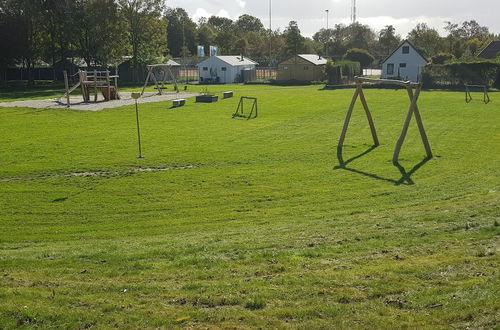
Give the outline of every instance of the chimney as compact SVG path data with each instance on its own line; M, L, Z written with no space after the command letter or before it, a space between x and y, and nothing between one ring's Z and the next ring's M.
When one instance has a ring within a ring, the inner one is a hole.
M243 55L241 53L240 55L240 60L241 62L244 61Z

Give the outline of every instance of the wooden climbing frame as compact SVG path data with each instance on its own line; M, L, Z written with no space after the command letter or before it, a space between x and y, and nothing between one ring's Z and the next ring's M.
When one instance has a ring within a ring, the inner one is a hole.
M247 120L255 118L258 116L258 105L257 98L255 97L251 97L241 96L239 101L238 106L235 112L232 116L232 118L238 118L236 117L246 118ZM251 110L249 114L245 116L244 109L244 100L246 99L253 100Z
M350 120L356 101L359 96L369 123L373 140L375 146L379 146L379 142L376 130L363 90L363 83L379 83L402 86L406 88L410 100L410 104L400 136L396 143L392 160L393 163L398 163L400 151L406 137L412 116L414 115L426 153L428 158L432 158L433 156L423 124L417 103L421 90L422 85L419 83L406 82L397 80L356 77L356 88L349 108L347 112L341 135L338 144L338 150L342 149Z
M486 85L475 85L465 84L465 97L466 103L468 103L472 101L472 97L471 93L470 88L477 88L483 91L483 101L486 105L487 104L490 102L490 98L488 94L488 89Z

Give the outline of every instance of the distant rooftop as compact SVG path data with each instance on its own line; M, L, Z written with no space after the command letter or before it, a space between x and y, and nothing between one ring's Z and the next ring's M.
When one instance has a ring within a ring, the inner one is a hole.
M492 41L476 56L478 57L488 59L493 59L497 57L497 56L500 52L500 41Z
M313 54L300 54L296 55L307 61L315 65L325 65L327 62L328 61L324 58L320 56Z

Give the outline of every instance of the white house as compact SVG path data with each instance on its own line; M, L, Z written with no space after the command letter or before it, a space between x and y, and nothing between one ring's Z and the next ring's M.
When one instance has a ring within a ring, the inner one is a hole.
M243 82L244 78L254 73L257 63L248 58L241 56L211 56L197 65L199 72L200 82L230 83L239 82Z
M382 71L381 78L388 79L398 79L407 81L418 82L420 73L422 69L427 63L427 61L423 55L407 40L405 40L381 63L382 67Z

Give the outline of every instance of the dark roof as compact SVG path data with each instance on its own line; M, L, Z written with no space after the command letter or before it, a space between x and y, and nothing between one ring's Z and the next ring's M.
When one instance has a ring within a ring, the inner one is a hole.
M489 59L493 59L497 57L498 56L496 55L500 53L500 41L492 41L476 56L482 58Z
M428 61L424 55L408 40L403 40L399 46L395 48L393 52L389 55L380 63L381 65L384 63L398 50L406 43L408 43L417 53L419 55L427 62Z

